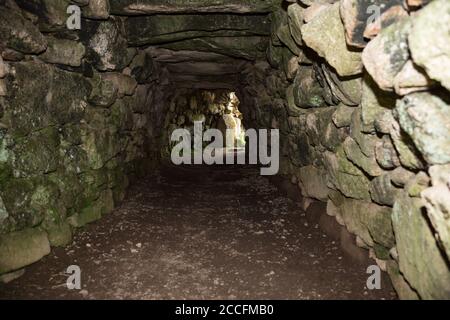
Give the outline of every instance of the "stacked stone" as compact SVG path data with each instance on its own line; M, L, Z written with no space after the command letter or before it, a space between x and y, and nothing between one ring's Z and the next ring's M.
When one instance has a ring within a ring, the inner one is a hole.
M223 137L226 138L226 129L236 125L234 120L240 113L238 107L240 102L236 99L231 99L229 90L220 89L210 90L201 90L185 89L181 88L176 90L175 94L171 98L165 120L164 129L163 142L161 154L161 158L169 159L172 148L179 141L170 141L172 133L179 128L188 129L193 134L195 121L201 121L203 132L211 128L222 130ZM225 122L225 118L229 115L232 124ZM204 144L209 146L209 142L205 141Z
M444 0L418 1L319 0L315 1L300 0L273 14L271 42L267 54L272 70L266 64L248 71L248 86L243 89L247 93L248 115L258 126L279 128L281 132L282 174L291 176L291 181L298 184L304 197L327 203L327 212L356 236L357 244L370 250L370 254L382 269L388 272L400 298L450 298L450 217L450 108L449 104L450 64L450 3ZM251 92L264 93L252 97Z
M109 3L105 0L76 1L83 9L82 30L68 30L66 26L67 15L66 10L72 1L37 1L39 11L27 2L19 1L21 8L13 1L0 1L0 274L16 270L36 261L50 252L50 246L63 246L71 241L73 229L98 219L112 210L123 197L131 175L142 167L152 155L147 146L151 142L149 124L154 117L150 111L155 93L154 81L161 81L161 72L146 53L129 47L124 37L121 19L109 16Z

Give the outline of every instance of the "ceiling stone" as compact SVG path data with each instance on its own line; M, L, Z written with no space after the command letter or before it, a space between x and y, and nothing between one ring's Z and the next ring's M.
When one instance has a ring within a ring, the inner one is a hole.
M121 15L131 15L154 14L160 13L164 14L173 13L259 13L268 13L279 7L282 0L115 0L111 2L111 13Z

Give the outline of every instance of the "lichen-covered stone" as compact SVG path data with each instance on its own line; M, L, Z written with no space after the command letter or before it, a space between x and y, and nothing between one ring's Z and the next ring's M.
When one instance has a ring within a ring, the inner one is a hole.
M360 104L361 100L361 88L362 82L360 77L346 78L339 77L335 72L324 64L323 63L322 68L327 82L330 87L332 93L337 100L347 105L352 106L356 106Z
M108 189L101 192L100 197L88 206L82 209L81 212L70 217L68 219L69 224L75 227L81 227L87 224L95 221L100 219L104 215L111 212L114 207L113 192L109 189Z
M50 253L50 247L46 232L36 229L24 229L24 230L7 234L8 235L0 235L0 274L1 274L16 270L35 262L39 260Z
M396 112L402 129L407 132L427 162L431 164L444 164L450 162L450 111L448 103L439 96L426 93L415 93L405 97L397 103Z
M299 55L301 50L299 46L297 44L292 36L288 25L281 25L278 29L277 31L277 35L280 40L281 43L288 47L291 52L296 55Z
M367 245L372 246L377 243L387 248L391 248L395 243L391 222L391 215L392 209L388 207L382 206L369 202L344 198L340 210L346 226L350 232L359 236Z
M68 6L71 4L71 0L60 0L56 1L52 0L32 0L28 1L17 1L17 4L23 9L37 16L37 20L38 24L40 30L45 31L60 31L66 29L66 22L68 17L67 10Z
M137 82L136 81L133 77L126 75L122 73L102 73L101 75L102 81L111 82L117 90L118 96L122 97L126 95L133 95L137 86Z
M365 74L363 78L362 90L361 107L361 116L362 122L365 128L367 128L369 132L375 132L375 121L380 118L383 113L391 110L395 108L396 99L395 95L384 91L379 88L369 74Z
M89 102L95 105L103 107L108 107L112 105L116 100L118 93L118 88L113 82L103 78L101 75L96 74L91 81L92 85L92 90L89 98Z
M294 81L294 95L295 103L298 107L305 108L319 107L324 106L323 89L318 82L316 78L314 69L311 67L301 66L298 72Z
M47 46L47 42L45 38L30 21L23 17L21 13L13 9L10 9L0 4L0 42L7 47L11 48L20 52L29 54L40 53L46 50Z
M381 126L389 133L394 144L396 150L400 159L400 163L408 169L424 169L424 162L419 152L415 147L413 143L407 134L400 128L400 124L395 120L391 112L387 113L384 113L382 123L376 123L377 129L378 131Z
M35 174L45 174L56 170L59 163L57 148L59 144L59 137L55 128L50 127L32 134L22 139L18 139L14 147L11 151L11 163L14 168L14 176L18 178L21 177L26 177Z
M337 73L341 76L346 76L360 74L362 70L361 52L351 51L346 47L344 28L341 21L339 10L339 3L336 3L322 11L310 22L301 27L302 37L306 45L314 50L321 56L325 58L330 65L336 69Z
M389 274L392 284L396 291L400 299L407 300L419 300L419 297L416 292L412 289L408 283L404 278L399 269L397 261L389 260L387 263L387 273Z
M266 54L267 47L269 43L267 37L259 36L249 36L245 37L213 37L195 38L193 39L161 44L161 46L168 49L177 50L208 51L234 57L253 60L259 58L263 58Z
M125 25L126 33L126 37L130 45L137 46L171 42L208 36L225 37L254 36L260 36L269 35L270 29L270 23L266 16L259 15L249 16L215 14L195 15L171 15L163 14L128 18ZM289 36L289 28L287 31Z
M267 48L266 56L268 61L273 68L278 68L281 66L283 58L283 51L289 49L279 46L274 46L271 42Z
M117 155L122 149L126 145L125 140L121 139L118 135L114 128L101 128L87 132L87 134L83 136L83 140L82 149L86 152L88 161L91 169L97 170L98 169L103 168L106 163Z
M87 58L92 61L97 69L103 71L108 71L121 70L129 64L134 56L135 51L131 48L127 48L127 42L122 33L122 28L120 20L115 18L104 21L97 21L85 22L85 26L81 29L83 42L89 50L88 51Z
M370 190L371 196L373 201L379 204L384 205L393 206L394 203L397 196L399 195L400 189L398 189L392 185L390 175L388 174L384 174L374 178L371 182Z
M23 229L29 227L33 227L41 223L44 218L44 211L36 211L31 209L31 196L33 193L35 188L36 182L31 179L14 179L10 178L0 184L0 194L3 200L4 205L8 213L8 216L4 222L6 222L6 226L3 223L2 227L6 227L4 231L12 231L15 229Z
M450 3L445 0L434 0L416 14L413 19L411 32L408 38L412 57L415 63L425 68L428 75L433 79L437 80L450 91L450 76L448 71L450 68Z
M439 240L446 253L447 259L450 260L450 220L449 216L450 208L450 165L438 165L430 167L429 171L430 177L431 175L432 186L422 191L421 196L424 201L428 216L437 234Z
M396 168L396 167L400 166L400 161L394 146L389 135L384 135L381 140L376 142L375 150L375 154L377 162L380 166L382 168L387 170Z
M303 22L303 14L304 8L302 8L299 4L295 3L290 5L289 6L287 10L288 16L288 23L291 35L297 45L301 46L303 43L301 33L301 28L304 23Z
M3 121L7 123L13 133L20 135L25 135L32 131L40 130L48 126L64 123L80 121L83 116L87 103L87 97L91 88L87 80L79 74L64 71L47 64L32 62L21 62L12 64L12 72L15 79L10 83L12 96L9 99L8 109L5 110Z
M332 117L333 121L333 122L338 128L350 126L352 117L352 113L353 113L355 109L346 105L341 103L338 106Z
M325 152L324 159L325 164L329 177L330 183L347 197L357 199L366 200L370 200L369 186L370 182L362 172L351 162L347 158L341 146L336 154L328 151Z
M68 223L64 222L65 223L50 225L52 226L47 227L46 230L50 244L53 247L63 247L71 243L72 239L72 229L70 225Z
M399 262L399 268L401 272L411 286L419 295L422 299L448 299L450 296L450 272L448 264L442 255L432 231L425 217L422 213L423 202L418 198L410 198L403 194L402 196L397 198L393 209L392 222L394 230Z
M281 0L269 0L267 1L253 0L170 0L113 0L111 3L111 11L113 14L128 15L136 15L162 13L164 14L171 13L244 13L268 13L279 7Z
M362 151L360 147L351 137L347 137L343 144L345 152L349 160L353 162L357 166L363 170L368 174L373 177L381 175L383 171L378 164L374 157L366 156Z
M47 49L44 54L40 55L41 59L49 63L67 65L75 67L79 67L83 58L85 54L85 47L80 43L75 41L63 39L51 38L47 38L48 44Z
M325 171L317 168L313 166L306 166L299 169L298 176L300 189L302 192L303 196L313 198L324 201L328 200L327 176Z
M410 57L408 46L408 36L411 31L411 20L408 16L401 20L382 30L365 48L362 55L362 58L365 68L375 81L380 88L388 91L392 91L394 86L394 79L401 70Z
M110 0L89 0L89 2L87 6L83 7L83 16L90 19L106 19L109 17L110 5Z
M398 187L402 187L406 185L408 181L414 177L414 173L402 167L397 167L397 168L390 172L391 181L394 185Z

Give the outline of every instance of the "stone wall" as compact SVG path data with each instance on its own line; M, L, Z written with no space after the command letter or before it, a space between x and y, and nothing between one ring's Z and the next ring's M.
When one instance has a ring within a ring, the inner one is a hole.
M303 196L303 208L315 200L326 205L328 215L356 236L356 244L367 249L380 267L388 272L400 298L450 298L450 111L449 44L450 8L447 0L319 0L259 1L175 0L167 3L163 0L42 0L24 1L0 0L0 274L24 267L49 253L50 247L70 243L73 230L106 214L123 198L126 187L135 174L155 165L167 140L167 114L171 113L171 102L181 89L237 90L246 128L280 128L281 174L297 185ZM72 3L82 6L82 30L72 32L66 28L67 6ZM374 8L380 10L379 19L373 19Z
M282 174L300 187L305 207L314 199L326 203L327 213L354 234L358 245L368 249L378 265L389 274L400 297L412 299L450 298L450 215L450 97L449 93L450 43L450 3L444 0L424 1L399 1L331 0L313 1L291 1L287 9L280 9L272 15L271 41L267 53L268 64L261 62L247 69L243 90L244 117L258 127L280 128ZM371 21L369 6L382 4L379 19Z
M0 274L20 269L38 260L49 253L52 246L63 246L70 243L74 229L101 218L123 199L127 187L134 176L142 176L142 172L155 167L160 161L162 147L168 143L165 123L173 96L182 89L234 89L238 84L240 71L248 61L264 56L270 25L268 14L280 0L260 2L252 0L238 1L221 4L216 1L172 1L163 5L152 0L57 0L0 0ZM81 8L81 25L79 30L70 30L67 25L70 15L67 10L73 3Z
M14 1L0 1L0 274L17 269L36 261L50 252L50 246L62 246L70 243L74 229L96 220L108 213L123 199L126 189L134 175L156 164L158 154L154 144L159 142L154 133L161 130L157 126L166 84L164 72L143 50L128 47L120 18L100 14L103 10L83 11L96 15L94 20L83 20L83 28L79 31L70 31L65 28L67 3L63 1L41 1L37 8L28 7L31 2L19 2L23 8L18 7ZM91 5L102 2L91 1Z

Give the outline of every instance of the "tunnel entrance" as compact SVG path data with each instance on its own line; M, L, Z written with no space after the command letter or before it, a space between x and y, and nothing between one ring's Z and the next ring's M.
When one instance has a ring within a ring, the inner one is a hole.
M169 111L165 120L165 136L163 139L169 143L162 152L164 158L169 158L175 145L180 142L172 140L172 135L175 130L180 129L187 129L191 137L191 149L193 153L196 147L194 145L195 141L194 136L196 122L202 136L201 153L212 143L216 142L213 135L209 141L203 141L204 134L210 129L219 130L222 138L215 149L212 151L214 157L217 153L221 153L225 157L227 152L232 153L245 152L245 131L243 119L243 115L239 110L239 99L234 91L216 89L218 90L184 90L173 97L170 103Z
M450 151L448 52L450 18L449 1L371 1L345 0L308 1L256 0L119 0L47 1L0 0L0 298L37 297L42 286L43 297L74 298L278 298L327 298L446 299L450 297L450 243L449 239ZM202 163L210 140L195 142L196 123L202 137L213 128L224 137L219 146L220 158L245 154L243 165L215 166ZM196 160L196 150L200 150L199 166L173 165L169 160L178 144L170 138L178 128L193 138L179 156ZM70 291L64 283L69 263L86 274L80 290ZM103 285L116 275L120 276L107 288ZM365 16L376 7L374 16Z

